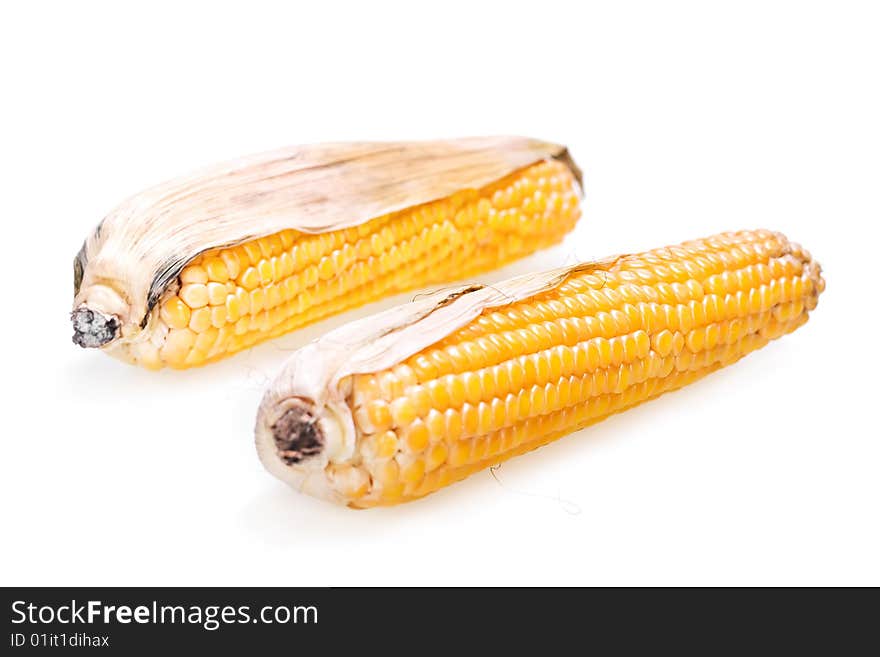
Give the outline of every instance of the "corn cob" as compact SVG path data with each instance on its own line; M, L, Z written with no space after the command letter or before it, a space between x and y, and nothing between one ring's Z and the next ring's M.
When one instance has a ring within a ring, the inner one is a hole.
M421 497L486 467L535 448L668 391L674 390L730 363L805 323L824 286L819 266L807 252L778 233L760 230L724 234L671 247L518 278L490 287L467 287L435 295L343 327L295 352L265 395L258 414L256 432L259 455L271 473L304 492L355 507L395 504Z
M165 184L133 197L105 218L75 259L74 342L84 347L100 347L112 355L149 368L197 366L247 348L257 342L386 295L434 283L446 282L491 269L561 240L579 218L579 172L563 147L523 138L477 138L443 142L320 145L272 153L221 166L186 179Z

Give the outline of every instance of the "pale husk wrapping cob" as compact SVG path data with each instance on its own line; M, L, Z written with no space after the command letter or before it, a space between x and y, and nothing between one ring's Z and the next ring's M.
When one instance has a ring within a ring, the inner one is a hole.
M535 448L610 415L684 385L734 361L806 322L824 287L821 270L810 254L778 233L760 230L723 234L637 255L626 255L525 276L490 286L469 286L443 290L381 314L343 326L298 350L286 363L263 397L256 423L257 451L268 470L300 491L355 508L392 504L418 498L486 467Z
M344 143L295 147L233 161L158 186L134 196L112 211L86 240L74 263L74 342L150 368L195 366L217 359L320 318L395 292L471 276L560 241L579 218L580 173L564 146L521 137L488 137L426 142Z

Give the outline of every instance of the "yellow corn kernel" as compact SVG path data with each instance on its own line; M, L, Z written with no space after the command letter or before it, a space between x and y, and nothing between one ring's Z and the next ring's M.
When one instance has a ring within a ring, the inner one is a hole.
M424 461L420 459L417 459L412 461L401 469L401 479L406 483L412 485L419 483L425 473L425 466Z
M225 281L223 282L211 281L206 286L209 305L216 306L225 304L228 293Z
M202 307L192 311L189 326L195 333L201 333L211 326L211 309L208 307Z
M159 350L162 361L173 367L181 367L195 342L195 334L188 328L170 330L162 346Z
M260 276L256 268L252 266L250 266L241 273L237 281L238 285L242 288L249 291L255 289L259 286L261 281Z
M448 454L448 446L444 443L440 442L431 447L425 459L425 467L427 472L432 472L442 465L446 461Z
M387 403L380 400L374 400L367 406L367 413L370 421L376 432L388 429L392 424L392 417L391 412Z
M221 257L213 256L205 256L203 259L203 267L207 275L207 280L224 283L230 279L231 275L226 263Z
M426 449L430 442L431 434L427 426L423 421L416 419L407 426L405 430L405 442L407 447L410 452L417 453Z
M192 264L183 269L180 275L180 282L183 284L193 283L198 284L205 284L210 280L208 274L204 268L198 264Z
M368 466L374 485L385 489L385 494L388 495L388 489L399 481L400 474L400 468L395 459L382 460L372 461ZM399 497L398 493L393 497Z
M365 439L369 442L367 448L374 457L380 459L385 459L390 458L396 454L398 449L398 438L396 433L392 431L386 431L369 436Z
M227 310L225 306L217 305L219 306L212 306L210 310L211 316L211 325L219 329L224 328L227 324Z
M356 499L364 495L368 490L370 483L370 477L363 469L351 466L335 466L328 469L328 475L336 488L344 495L352 499Z
M191 313L190 307L178 297L171 297L162 304L160 312L160 317L171 329L181 329L185 327L189 324Z
M179 293L180 299L188 306L192 309L196 309L208 305L209 300L207 288L204 284L198 283L187 283L182 286Z

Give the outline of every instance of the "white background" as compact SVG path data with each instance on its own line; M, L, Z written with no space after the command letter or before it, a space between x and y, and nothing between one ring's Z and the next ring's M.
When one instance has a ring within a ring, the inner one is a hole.
M658 584L880 584L880 433L877 429L878 238L880 163L880 22L870 3L750 2L713 3L447 2L438 3L238 3L19 3L0 14L3 265L3 356L0 583L25 585ZM565 246L483 279L570 261L650 248L727 229L766 227L783 231L812 250L824 265L828 288L808 326L710 378L504 465L494 478L487 472L416 503L389 509L355 512L298 495L263 471L251 442L255 410L264 386L290 350L361 312L338 317L199 371L147 373L70 344L71 261L83 238L108 210L130 193L203 164L284 145L327 140L432 138L495 133L521 133L567 143L585 172L585 216Z

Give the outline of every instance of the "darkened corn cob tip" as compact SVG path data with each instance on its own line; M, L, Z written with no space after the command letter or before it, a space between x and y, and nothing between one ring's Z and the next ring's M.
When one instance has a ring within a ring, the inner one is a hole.
M125 319L130 312L130 305L122 294L112 285L102 280L91 285L87 295L80 299L70 316L73 329L72 343L84 348L101 348L110 345L122 336Z
M99 348L115 340L119 335L120 323L117 317L112 315L107 315L101 312L84 306L75 310L70 314L74 332L72 338L73 343L83 348Z
M366 488L369 482L357 477L358 473L351 473L357 481L343 482L345 472L333 482L327 478L327 470L334 460L350 458L352 454L353 444L337 414L330 405L316 403L311 399L295 395L277 395L267 392L260 406L255 427L256 448L263 465L274 475L298 491L345 505L349 501L335 489L334 483L345 488Z
M269 428L272 436L278 457L287 465L297 464L320 453L324 445L324 437L314 406L305 400L301 399L293 399L288 402L287 406L278 419L273 422Z

